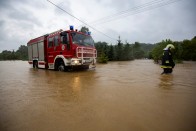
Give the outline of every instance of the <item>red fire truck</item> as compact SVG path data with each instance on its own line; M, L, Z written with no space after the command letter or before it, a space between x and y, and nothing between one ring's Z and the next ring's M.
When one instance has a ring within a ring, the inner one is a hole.
M32 65L33 68L37 68L52 69L62 71L73 69L74 67L89 68L89 66L94 67L95 67L96 62L97 52L94 46L94 42L89 32L85 34L86 33L78 32L76 29L74 32L73 26L70 26L70 30L65 31L61 30L56 31L39 37L31 40L27 43L28 49L28 56L29 60L28 63Z

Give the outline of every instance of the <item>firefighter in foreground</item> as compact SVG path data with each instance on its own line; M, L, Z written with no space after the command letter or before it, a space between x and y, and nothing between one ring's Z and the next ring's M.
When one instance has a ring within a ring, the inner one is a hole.
M175 48L174 45L170 44L169 44L162 50L164 50L162 58L162 63L161 68L163 68L163 73L161 74L167 74L172 73L173 69L175 65L175 64L172 57L172 50L176 49Z

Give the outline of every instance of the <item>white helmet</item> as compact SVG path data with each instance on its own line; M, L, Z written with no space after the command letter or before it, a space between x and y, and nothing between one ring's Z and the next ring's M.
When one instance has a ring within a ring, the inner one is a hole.
M170 44L169 44L162 50L174 49L175 49L174 45Z

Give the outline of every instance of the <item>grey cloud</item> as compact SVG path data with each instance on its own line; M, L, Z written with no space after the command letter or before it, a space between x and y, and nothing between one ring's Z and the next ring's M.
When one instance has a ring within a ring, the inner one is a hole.
M7 32L5 28L6 24L6 22L2 20L0 20L0 30L1 28L0 33L0 52L2 52L4 50L11 50L16 48L16 46L12 45L14 46L10 46L10 43L14 43L15 40L12 38L11 40L9 37L5 32Z
M73 15L74 15L70 7L71 7L71 3L68 1L64 1L62 2L56 3L52 2L55 4L59 7ZM69 15L67 14L60 9L54 6L54 8L55 14L60 15L58 14L63 15Z
M5 40L5 36L4 35L3 36L4 32L5 21L1 20L0 21L0 30L1 28L0 33L0 40L3 41Z
M107 8L114 8L115 11L119 11L126 10L128 8L130 8L136 6L138 2L136 1L138 0L130 0L132 1L128 0L113 0L109 1L101 0L96 0L97 2L97 3L101 4Z
M39 0L0 0L0 8L5 8L14 7L18 5L19 4L21 4L25 6L26 5L31 5L37 8L43 8L47 6L41 1Z
M26 0L25 2L27 3L24 3L32 6L35 8L39 9L46 8L48 3L47 4L47 0L42 1L44 0ZM20 1L21 0L19 0L19 1Z
M0 10L5 8L9 8L10 6L11 0L0 0Z
M19 22L22 21L29 23L35 24L39 26L43 26L42 25L38 18L35 17L32 12L29 11L23 8L24 9L18 9L12 8L12 9L9 13L10 19L13 19Z
M35 26L42 26L42 24L39 20L39 19L35 17L31 11L26 8L25 9L27 2L28 1L10 0L6 0L4 1L0 0L0 30L0 51L8 49L6 50L17 49L17 48L19 45L20 44L24 44L26 39L26 38L21 37L21 35L24 35L26 31L27 33L29 28L32 30L33 30ZM17 6L21 4L25 6L24 7L22 6L19 7ZM5 33L5 32L9 32L10 33ZM29 36L24 36L27 37Z
M4 1L0 1L0 6L1 12L0 17L1 17L0 19L9 20L14 20L18 22L22 21L24 22L31 23L36 25L41 26L41 21L40 23L39 18L36 18L31 11L25 8L28 3L29 5L28 1L24 0L6 0ZM18 6L19 5L22 4L22 5L19 9ZM34 3L36 3L35 1Z
M2 28L5 22L2 20L0 20L0 28Z

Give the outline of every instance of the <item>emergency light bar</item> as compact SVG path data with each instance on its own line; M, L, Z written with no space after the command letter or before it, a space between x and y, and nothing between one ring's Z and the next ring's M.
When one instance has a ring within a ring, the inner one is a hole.
M70 25L70 30L74 31L72 30L74 30L74 26Z

